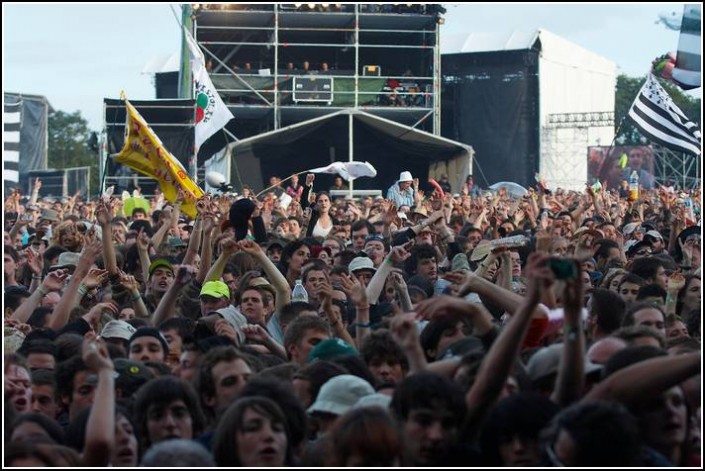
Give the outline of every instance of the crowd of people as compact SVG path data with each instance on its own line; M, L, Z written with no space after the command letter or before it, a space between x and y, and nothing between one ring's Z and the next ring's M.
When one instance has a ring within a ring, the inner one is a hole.
M208 194L196 202L196 219L184 216L182 194L171 204L160 194L129 205L120 197L85 198L78 194L60 201L39 197L42 181L36 180L30 195L13 192L4 204L4 327L5 466L169 467L340 466L478 467L497 466L701 466L701 188L679 194L664 188L643 189L637 195L587 187L583 192L557 189L541 181L525 195L479 190L470 178L454 195L446 178L424 191L411 173L404 170L382 197L344 198L315 188L315 174L281 183L262 194Z

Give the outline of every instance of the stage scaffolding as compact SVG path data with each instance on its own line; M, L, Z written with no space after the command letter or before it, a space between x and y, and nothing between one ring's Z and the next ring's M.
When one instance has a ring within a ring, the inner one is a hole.
M238 121L237 138L241 139L350 108L357 109L440 136L440 69L439 27L443 22L440 4L413 5L289 4L194 4L183 6L183 22L190 26L208 61L212 81ZM181 92L183 97L189 97L188 54L183 54Z

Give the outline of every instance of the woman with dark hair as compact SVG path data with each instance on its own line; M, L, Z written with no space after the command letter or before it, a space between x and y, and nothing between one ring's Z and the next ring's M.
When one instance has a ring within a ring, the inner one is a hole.
M141 387L137 394L133 410L135 421L143 450L148 449L152 444L171 438L178 438L193 439L203 431L205 420L196 392L190 384L171 376L165 376L150 381Z
M330 466L341 467L400 467L403 454L403 448L399 430L388 411L379 406L353 408L338 420L328 436L330 451L327 457Z
M685 277L684 286L678 291L676 309L676 314L682 318L683 318L692 310L700 308L702 295L701 286L701 277L697 275L689 275Z
M307 237L313 236L325 239L337 223L330 214L332 206L329 194L323 191L317 194L315 204L310 204L308 200L313 187L313 182L315 178L315 174L307 174L303 192L301 198L301 206L304 208L310 207L312 211L306 234Z
M293 457L287 424L284 414L278 405L270 399L258 397L249 397L236 400L231 404L222 418L214 434L213 453L216 462L219 467L279 467L292 465Z
M303 266L307 263L310 257L310 248L301 240L291 242L284 247L279 265L279 269L286 278L291 288L293 288L297 279L301 278Z

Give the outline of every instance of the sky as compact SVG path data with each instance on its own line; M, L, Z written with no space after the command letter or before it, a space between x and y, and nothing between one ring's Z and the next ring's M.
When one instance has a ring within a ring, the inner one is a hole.
M93 131L103 127L103 97L118 98L122 89L130 99L154 99L153 76L141 73L146 64L153 58L179 52L181 31L169 4L2 4L3 37L3 91L46 96L54 109L69 113L79 110ZM619 72L632 76L644 76L655 57L677 48L678 32L667 29L663 24L656 24L660 14L683 13L683 3L651 4L615 4L446 4L445 24L441 28L441 39L450 34L505 32L515 30L530 32L542 28L615 62Z

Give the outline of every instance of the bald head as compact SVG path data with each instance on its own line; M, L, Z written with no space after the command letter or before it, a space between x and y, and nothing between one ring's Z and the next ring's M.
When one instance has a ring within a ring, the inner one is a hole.
M623 340L615 337L606 337L594 343L587 351L587 359L593 363L604 365L614 353L627 347L627 343Z

